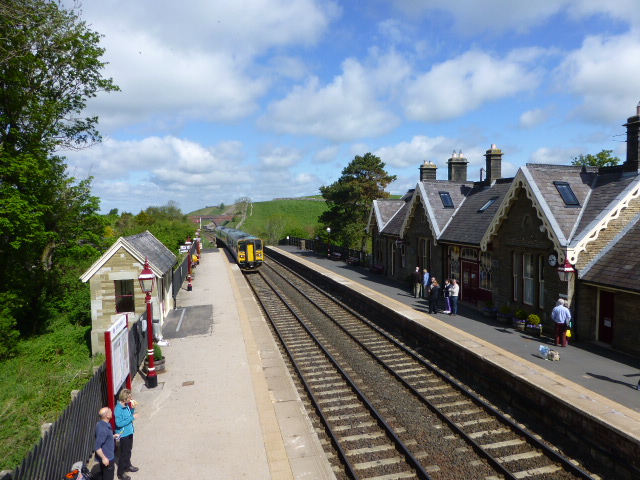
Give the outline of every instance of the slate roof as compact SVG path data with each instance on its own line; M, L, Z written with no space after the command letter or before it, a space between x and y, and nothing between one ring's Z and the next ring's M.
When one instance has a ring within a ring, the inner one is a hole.
M121 248L125 249L135 258L144 265L145 258L148 258L150 267L156 276L161 277L172 269L177 257L154 236L148 230L143 233L126 237L121 237L80 277L81 281L86 282Z
M382 234L395 236L399 237L401 232L402 226L410 207L410 201L402 201L402 205L400 207L393 216L389 220L384 227L380 232Z
M513 178L497 179L490 185L478 183L468 190L464 200L451 218L438 240L442 242L457 243L472 245L479 245L487 229L511 185ZM483 211L479 211L490 199L495 199L491 205Z
M530 184L537 191L536 196L548 218L556 219L561 237L561 243L566 244L570 240L571 236L581 217L582 212L591 192L593 184L597 176L597 172L590 170L584 171L581 166L550 165L544 164L526 164L522 169ZM554 183L557 181L567 182L579 202L579 206L567 206Z
M388 223L398 212L406 202L401 199L382 199L373 201L373 213L379 231L382 231Z
M148 258L150 264L152 265L164 274L172 268L176 261L177 257L152 234L148 231L139 234L130 236L124 238L129 244L144 256Z
M606 252L596 258L579 273L579 278L583 281L613 287L632 292L640 292L640 248L640 215L622 232L602 251Z
M440 235L445 227L456 211L462 204L466 196L472 191L473 183L469 182L462 183L458 182L433 180L424 180L418 184L418 190L421 196L422 201L425 202L425 206L429 220L434 230L435 236L439 239ZM445 207L440 196L440 192L448 192L455 208L449 208Z

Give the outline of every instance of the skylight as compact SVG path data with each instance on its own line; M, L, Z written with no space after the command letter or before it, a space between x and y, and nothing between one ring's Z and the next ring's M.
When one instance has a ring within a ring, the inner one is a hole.
M561 196L566 206L579 206L579 202L577 198L571 188L568 182L555 181L553 182Z
M452 200L449 192L445 192L441 191L439 194L444 208L454 208L454 204Z
M483 212L491 206L498 198L499 197L492 197L477 211L478 213Z

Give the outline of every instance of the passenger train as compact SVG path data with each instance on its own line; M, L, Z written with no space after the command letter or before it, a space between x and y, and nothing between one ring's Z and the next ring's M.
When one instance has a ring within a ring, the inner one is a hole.
M224 245L235 259L241 270L250 271L256 270L262 265L264 258L263 247L263 243L261 239L247 233L225 226L218 226L215 228L216 238L216 244L219 246Z

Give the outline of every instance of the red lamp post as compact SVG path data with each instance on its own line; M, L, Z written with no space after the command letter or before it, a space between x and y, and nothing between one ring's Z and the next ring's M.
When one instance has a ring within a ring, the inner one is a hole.
M328 259L331 259L331 253L330 240L331 228L329 227L327 227L326 232L327 230L328 248Z
M149 265L148 258L146 258L144 267L139 277L139 281L141 289L146 295L145 299L147 310L147 314L148 358L147 388L153 388L157 387L157 375L155 369L154 355L153 336L152 308L151 301L151 294L155 285L156 278Z
M570 282L574 276L575 270L567 258L566 257L563 265L559 266L557 270L559 275L560 280L566 282Z

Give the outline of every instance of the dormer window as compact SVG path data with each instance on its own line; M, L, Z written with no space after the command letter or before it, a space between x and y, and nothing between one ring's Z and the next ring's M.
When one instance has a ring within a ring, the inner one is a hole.
M568 182L556 181L553 182L562 198L566 206L578 206L580 205L578 200L571 188Z
M499 197L491 197L479 210L478 208L477 213L479 213L483 212L489 208L498 198Z
M444 208L454 208L454 204L452 200L449 192L445 192L441 191L439 193Z

